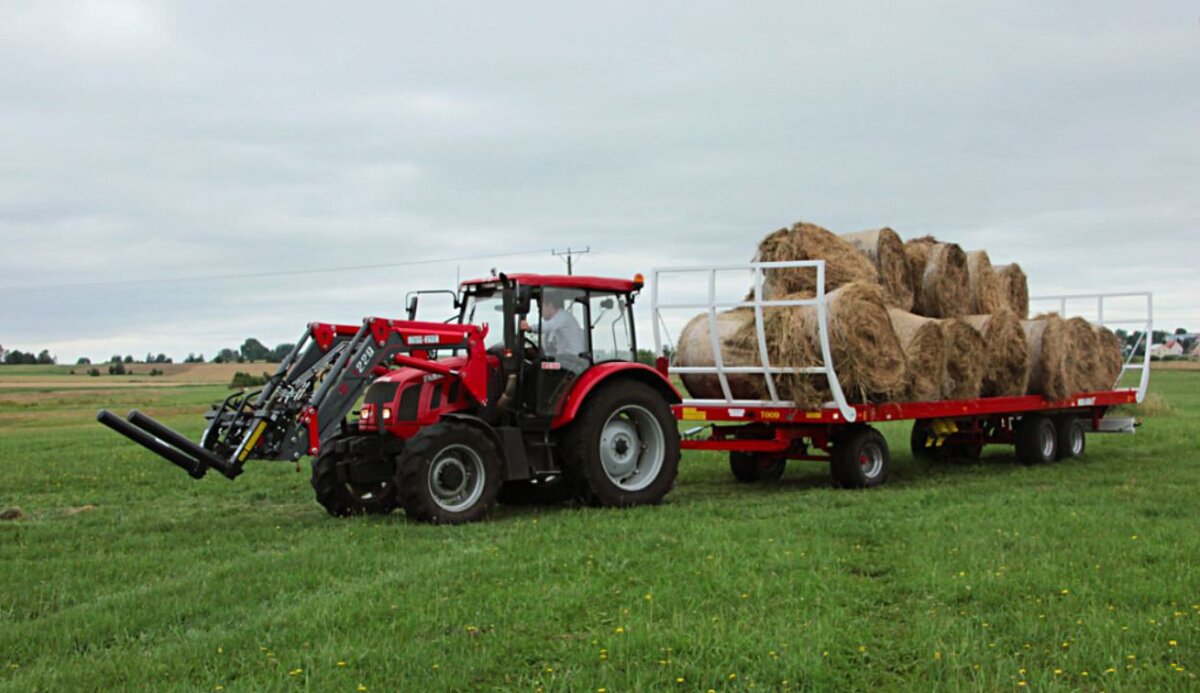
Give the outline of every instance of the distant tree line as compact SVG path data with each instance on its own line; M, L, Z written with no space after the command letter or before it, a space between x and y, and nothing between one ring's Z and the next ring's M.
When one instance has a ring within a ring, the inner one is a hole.
M2 355L2 363L9 365L52 365L57 363L57 358L50 353L49 350L44 349L36 354L32 352L23 352L19 350L6 350L0 345L0 355Z

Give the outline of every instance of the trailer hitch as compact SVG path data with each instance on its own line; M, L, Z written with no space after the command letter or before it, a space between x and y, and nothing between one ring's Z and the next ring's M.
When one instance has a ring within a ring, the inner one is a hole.
M229 479L234 479L243 472L242 465L223 459L158 421L135 410L130 411L126 419L122 419L108 410L101 410L97 415L97 420L102 424L185 470L194 479L203 478L209 468L215 469Z

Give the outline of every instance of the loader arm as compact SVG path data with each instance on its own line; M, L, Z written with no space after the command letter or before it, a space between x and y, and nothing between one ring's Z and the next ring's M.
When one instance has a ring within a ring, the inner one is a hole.
M487 405L487 367L484 341L488 332L487 326L392 320L366 317L360 326L312 323L261 390L234 393L207 414L208 424L198 444L146 415L132 410L124 420L104 409L96 417L103 424L179 466L198 480L211 468L232 479L240 475L247 459L296 460L305 455L319 455L323 444L341 431L343 422L367 387L394 364L460 379L466 392L481 405ZM429 351L439 349L464 350L468 357L463 367L455 370L429 358Z

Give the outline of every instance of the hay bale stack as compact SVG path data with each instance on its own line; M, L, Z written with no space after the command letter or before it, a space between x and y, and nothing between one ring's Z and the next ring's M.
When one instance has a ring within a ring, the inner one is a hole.
M888 316L882 287L875 283L852 282L827 295L827 310L830 346L833 364L843 391L849 402L887 402L903 392L905 375L905 356ZM816 365L822 362L817 311L812 305L795 307L766 309L764 326L771 360L776 365L797 366ZM829 399L828 383L821 377L797 375L781 377L793 400L806 406L815 406ZM752 324L738 335L742 344L755 339ZM783 298L806 298L811 296L800 294Z
M1124 346L1120 338L1112 331L1105 327L1099 326L1095 328L1097 337L1098 349L1096 390L1107 390L1115 388L1125 362L1124 353Z
M759 244L755 261L790 261L825 260L825 292L830 291L855 281L878 282L878 274L872 262L857 251L852 243L815 224L798 222L790 228L782 228L766 236ZM816 295L816 271L808 268L767 270L764 282L764 297L770 300L793 294Z
M1070 347L1066 324L1057 314L1048 314L1022 323L1029 345L1032 363L1029 381L1028 393L1040 395L1051 400L1060 400L1072 393L1075 389L1073 369L1068 366L1068 355Z
M894 330L906 357L907 367L903 399L910 402L932 401L940 398L945 379L947 344L941 327L937 320L922 317L892 307L888 312Z
M906 242L905 249L914 285L914 312L925 317L951 318L970 313L969 276L966 253L956 244L939 243L931 235Z
M946 343L946 368L942 391L942 398L950 400L979 398L982 389L982 385L986 371L986 362L987 348L983 336L969 324L961 319L953 318L940 321Z
M717 313L717 333L723 363L727 365L756 366L761 364L756 341L747 346L736 343L733 337L748 326L752 331L754 324L754 310L745 308ZM677 345L676 361L680 366L711 367L716 365L710 337L710 316L706 313L695 316L681 332ZM723 399L724 395L717 375L681 374L680 378L692 397L704 399ZM727 376L732 395L738 399L763 399L767 392L764 377L759 375L733 374Z
M980 315L966 316L962 319L973 327L983 338L987 348L985 373L981 393L985 397L1018 396L1026 393L1032 364L1028 341L1019 317L1012 310L1003 309L990 315Z
M1016 263L992 267L997 278L1000 292L1008 306L1012 310L1023 320L1028 319L1029 313L1029 301L1028 280L1020 265Z
M887 304L903 311L911 311L914 304L914 288L904 244L898 234L890 228L885 227L880 229L844 234L841 237L853 244L856 249L871 261L877 272L879 281L883 287Z
M970 312L977 315L990 314L1007 307L1008 303L1001 291L1000 281L993 269L986 251L968 251L967 256L970 301Z

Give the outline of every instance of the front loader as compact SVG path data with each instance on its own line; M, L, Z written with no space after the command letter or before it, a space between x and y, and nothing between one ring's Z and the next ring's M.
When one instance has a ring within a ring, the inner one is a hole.
M415 321L416 301L410 305L408 320L365 318L360 326L312 323L261 390L235 393L207 413L208 425L197 443L136 410L123 419L104 409L98 421L201 479L211 468L231 480L241 475L248 459L297 461L312 456L312 483L319 502L334 516L389 512L400 505L413 519L453 524L483 518L501 496L571 496L600 505L631 505L659 502L673 484L681 446L669 405L681 401L678 393L660 372L637 363L632 304L641 283L603 278L505 275L463 283L457 318L446 322ZM564 306L587 338L584 352L549 354L554 340L530 314L532 306L550 324L550 310ZM482 311L493 311L503 328L493 334Z

